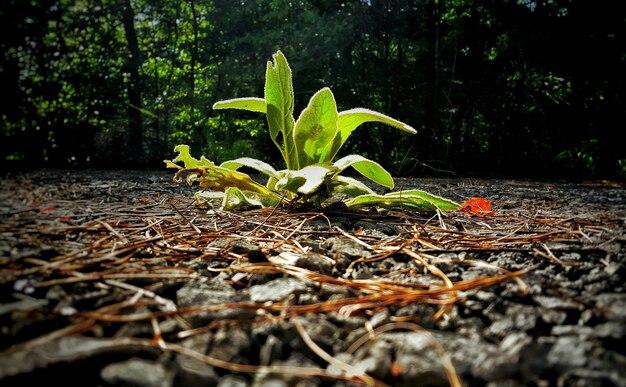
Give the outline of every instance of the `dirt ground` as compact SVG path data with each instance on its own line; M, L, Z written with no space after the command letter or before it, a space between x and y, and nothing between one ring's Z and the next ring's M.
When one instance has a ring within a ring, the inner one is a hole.
M418 188L461 202L474 196L491 199L496 214L479 218L461 212L444 215L423 216L407 212L349 211L335 205L322 209L287 208L229 212L192 206L194 188L173 184L171 172L39 170L27 173L6 173L0 180L0 385L7 386L46 381L79 386L323 386L371 385L426 386L626 386L626 187L621 183L605 181L539 181L460 179L397 179L397 189Z

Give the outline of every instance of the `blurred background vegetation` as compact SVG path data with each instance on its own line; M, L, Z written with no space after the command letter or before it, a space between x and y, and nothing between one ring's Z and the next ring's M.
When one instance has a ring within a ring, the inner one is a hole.
M265 65L278 48L285 53L293 70L297 112L304 107L313 92L326 85L334 91L340 110L365 106L399 119L419 129L415 137L373 123L353 134L345 152L357 152L380 162L395 175L480 175L592 177L626 177L626 156L623 138L626 119L626 15L620 1L556 0L351 0L4 0L0 2L1 48L0 161L4 167L66 167L163 168L162 159L172 157L174 144L189 143L195 153L219 162L246 154L279 165L280 156L269 141L263 116L239 111L211 111L212 102L222 99L263 95Z

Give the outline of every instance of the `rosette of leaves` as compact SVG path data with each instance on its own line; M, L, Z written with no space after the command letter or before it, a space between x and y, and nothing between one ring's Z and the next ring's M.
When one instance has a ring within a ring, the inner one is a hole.
M196 202L202 202L219 199L222 207L228 209L247 207L275 206L281 203L311 203L317 205L333 195L339 194L346 198L345 203L348 207L370 207L393 208L402 207L421 212L440 210L444 212L458 210L460 205L452 201L418 190L395 192L380 196L358 180L340 174L351 167L363 176L375 183L390 189L394 187L393 178L380 164L359 155L348 155L333 162L339 150L354 130L365 122L380 122L412 134L416 131L402 122L380 113L368 109L358 108L338 112L334 96L329 88L323 88L313 95L305 109L294 119L294 96L291 70L284 55L279 50L267 64L264 98L249 97L220 101L214 104L213 109L240 109L266 114L270 137L282 155L287 169L277 170L263 161L245 157L227 161L217 165L203 157L198 160L190 155L188 146L180 145L175 148L179 155L174 159L165 161L168 167L177 168L176 181L186 179L189 184L196 182L203 188L213 190L196 194ZM251 168L267 176L267 184L260 184L238 169L243 167Z

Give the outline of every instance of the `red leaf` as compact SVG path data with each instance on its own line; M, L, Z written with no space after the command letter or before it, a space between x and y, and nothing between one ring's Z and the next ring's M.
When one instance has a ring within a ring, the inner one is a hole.
M138 197L137 199L140 201L148 201L152 199L148 197L147 197Z
M401 375L402 373L402 369L398 363L397 362L393 362L391 365L391 367L390 372L393 377L397 377Z
M471 198L462 205L461 210L462 211L470 215L481 216L494 216L495 212L491 211L492 207L491 203L488 199L482 198Z
M57 210L57 208L55 207L46 207L48 208L43 208L38 211L39 214L44 214L49 212L53 212Z

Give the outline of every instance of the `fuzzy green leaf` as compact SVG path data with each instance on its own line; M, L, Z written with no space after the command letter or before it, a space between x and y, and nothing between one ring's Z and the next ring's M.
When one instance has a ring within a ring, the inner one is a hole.
M432 213L438 210L444 212L456 211L460 208L459 204L447 199L419 190L411 190L407 191L402 191L391 193L384 195L371 194L358 196L346 202L346 206L355 208L368 207L377 207L387 209L408 209L422 213Z
M308 106L304 109L296 122L294 132L296 148L298 152L298 159L300 168L320 162L323 162L325 157L324 150L333 140L337 134L338 130L337 125L337 117L338 113L334 96L329 88L323 88L311 97Z
M327 160L332 160L336 155L338 151L353 131L362 124L368 122L379 122L399 129L412 134L416 134L416 130L410 126L400 121L378 112L363 108L356 108L344 111L338 113L338 126L339 132L329 147L326 151L328 153Z
M276 144L284 158L288 169L297 169L297 155L293 137L294 120L293 116L294 104L294 96L291 70L284 55L279 51L273 56L274 62L268 61L266 72L265 97L266 105L266 116L272 141Z
M251 97L245 98L239 98L227 100L219 101L213 105L213 109L235 109L246 110L254 112L265 113L266 111L266 105L265 100L261 98Z
M299 170L294 170L280 171L284 172L284 176L274 184L277 190L287 190L294 193L308 195L315 194L322 185L337 172L337 169L329 165L311 165Z
M394 187L393 177L378 163L359 155L348 155L336 161L333 165L342 171L351 166L365 177L381 185L391 189Z
M204 166L214 166L214 163L202 156L200 160L196 159L190 155L190 149L188 145L178 145L174 147L174 151L179 153L177 157L172 160L164 160L168 168L174 168L179 169L182 168L175 163L179 162L183 162L185 168L194 168Z
M251 168L270 177L277 178L277 171L270 165L262 161L256 159L245 157L227 161L221 164L220 167L232 170L237 170L243 166Z
M262 195L279 197L276 194L264 186L251 179L249 175L233 170L216 166L214 163L203 157L199 160L192 157L189 153L189 147L185 145L179 145L174 149L180 153L173 161L166 160L167 167L179 169L175 175L174 180L179 183L185 179L189 185L197 181L201 187L213 189L219 191L225 191L230 187L235 187L245 191L255 192ZM184 167L177 165L176 162L183 162Z
M222 206L225 209L261 208L264 207L276 206L280 202L280 198L273 196L269 196L247 191L243 191L235 187L231 187L226 190L223 201Z
M366 185L358 180L348 177L338 175L340 176L336 176L336 180L337 184L333 187L333 192L338 193L344 194L352 198L356 197L360 195L374 194L374 192Z
M414 189L415 190L408 190L393 192L387 194L388 197L397 198L402 198L407 197L418 198L422 200L428 201L436 205L438 209L443 212L447 212L456 211L460 209L461 205L451 200L426 192L426 191Z

